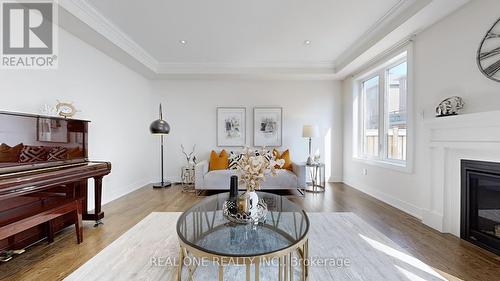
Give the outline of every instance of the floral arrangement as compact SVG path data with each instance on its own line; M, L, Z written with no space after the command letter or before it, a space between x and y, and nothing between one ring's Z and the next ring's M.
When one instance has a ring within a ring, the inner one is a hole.
M268 153L264 147L257 153L246 146L241 155L241 159L238 161L237 168L241 175L239 180L241 184L245 184L248 192L252 192L256 190L260 189L261 184L265 179L267 175L276 176L276 167L281 167L285 164L283 159L275 160L274 157L265 157Z

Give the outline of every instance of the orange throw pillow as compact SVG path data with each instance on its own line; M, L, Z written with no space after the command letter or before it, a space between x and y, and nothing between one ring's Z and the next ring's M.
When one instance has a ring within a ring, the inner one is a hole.
M212 150L210 157L209 167L209 171L218 170L223 170L228 169L229 165L229 161L227 151L223 150L218 154L214 151Z
M283 152L284 153L279 153L279 151L275 149L273 149L273 156L274 156L276 160L283 159L285 162L282 168L280 169L286 169L292 171L293 171L292 162L290 158L290 154L288 149ZM280 167L275 167L278 168Z
M21 151L23 147L23 144L21 143L15 146L11 147L9 145L2 143L0 146L0 162L18 162Z

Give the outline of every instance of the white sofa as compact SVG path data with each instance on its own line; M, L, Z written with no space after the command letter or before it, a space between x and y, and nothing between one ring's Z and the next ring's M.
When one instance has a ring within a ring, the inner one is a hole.
M229 190L230 178L233 175L238 175L238 171L234 170L219 170L209 171L209 161L203 161L195 165L195 190ZM306 187L306 168L305 164L300 164L292 163L293 171L282 169L277 170L277 176L267 176L261 186L261 190L295 189L301 190ZM244 189L245 187L240 184L239 188Z

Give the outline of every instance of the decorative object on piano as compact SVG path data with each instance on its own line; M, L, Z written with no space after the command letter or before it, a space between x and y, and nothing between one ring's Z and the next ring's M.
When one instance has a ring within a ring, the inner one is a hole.
M49 118L38 118L38 141L44 142L67 143L69 135L68 132L68 124L66 120L55 119Z
M169 181L164 180L164 135L165 135L169 134L170 130L170 126L164 119L163 121L162 112L162 106L160 102L159 109L159 119L156 120L152 122L150 126L150 130L151 134L155 135L159 135L161 138L161 182L154 184L153 185L154 188L161 188L168 187L172 185L173 184Z
M265 180L266 176L272 176L276 175L276 168L284 166L284 159L276 160L273 158L270 159L266 157L267 152L264 147L259 153L257 153L247 147L243 151L241 157L237 165L237 169L240 175L239 182L245 185L246 191L242 194L238 196L237 201L238 213L240 214L240 218L252 218L255 222L263 213L263 206L260 202L257 194L255 191L259 189L262 182Z
M73 117L76 113L77 111L73 103L67 102L62 102L58 100L57 102L56 109L59 115L65 118L69 118Z
M310 165L311 164L313 163L312 154L312 150L311 152L312 146L312 138L320 137L319 136L319 130L318 126L312 125L304 125L303 128L303 137L308 139L309 148L308 152L308 157L306 163Z
M442 101L436 108L436 117L442 117L454 115L457 115L462 108L464 107L465 103L464 103L462 98L457 96L452 96Z
M193 145L192 151L188 154L185 151L185 149L183 145L181 143L181 150L182 152L185 156L187 162L187 166L194 166L196 164L195 161L195 156L193 156L194 151L195 153L196 144Z
M476 61L481 73L493 81L500 82L500 41L498 40L500 37L500 17L487 32L480 44L477 54Z
M55 106L47 104L43 104L40 110L40 111L42 115L49 116L58 116L58 111Z

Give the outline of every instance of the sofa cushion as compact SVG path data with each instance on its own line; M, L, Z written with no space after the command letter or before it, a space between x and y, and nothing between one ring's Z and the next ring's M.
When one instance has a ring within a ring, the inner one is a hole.
M229 164L228 160L228 156L227 151L223 150L218 154L214 151L212 150L210 157L209 168L210 171L228 169L228 164Z
M288 170L284 169L276 169L277 176L267 176L263 182L261 186L261 190L266 189L286 189L297 188L298 184L298 179L296 175L292 172ZM210 171L204 176L204 188L209 189L219 189L224 190L229 189L230 181L230 177L233 175L239 175L238 171L234 170L216 170ZM239 185L240 189L244 189L244 185Z
M217 170L209 171L204 177L204 183L205 187L216 188L225 189L229 189L230 181L230 177L233 175L238 175L239 172L236 170L231 170L228 169L224 170Z

